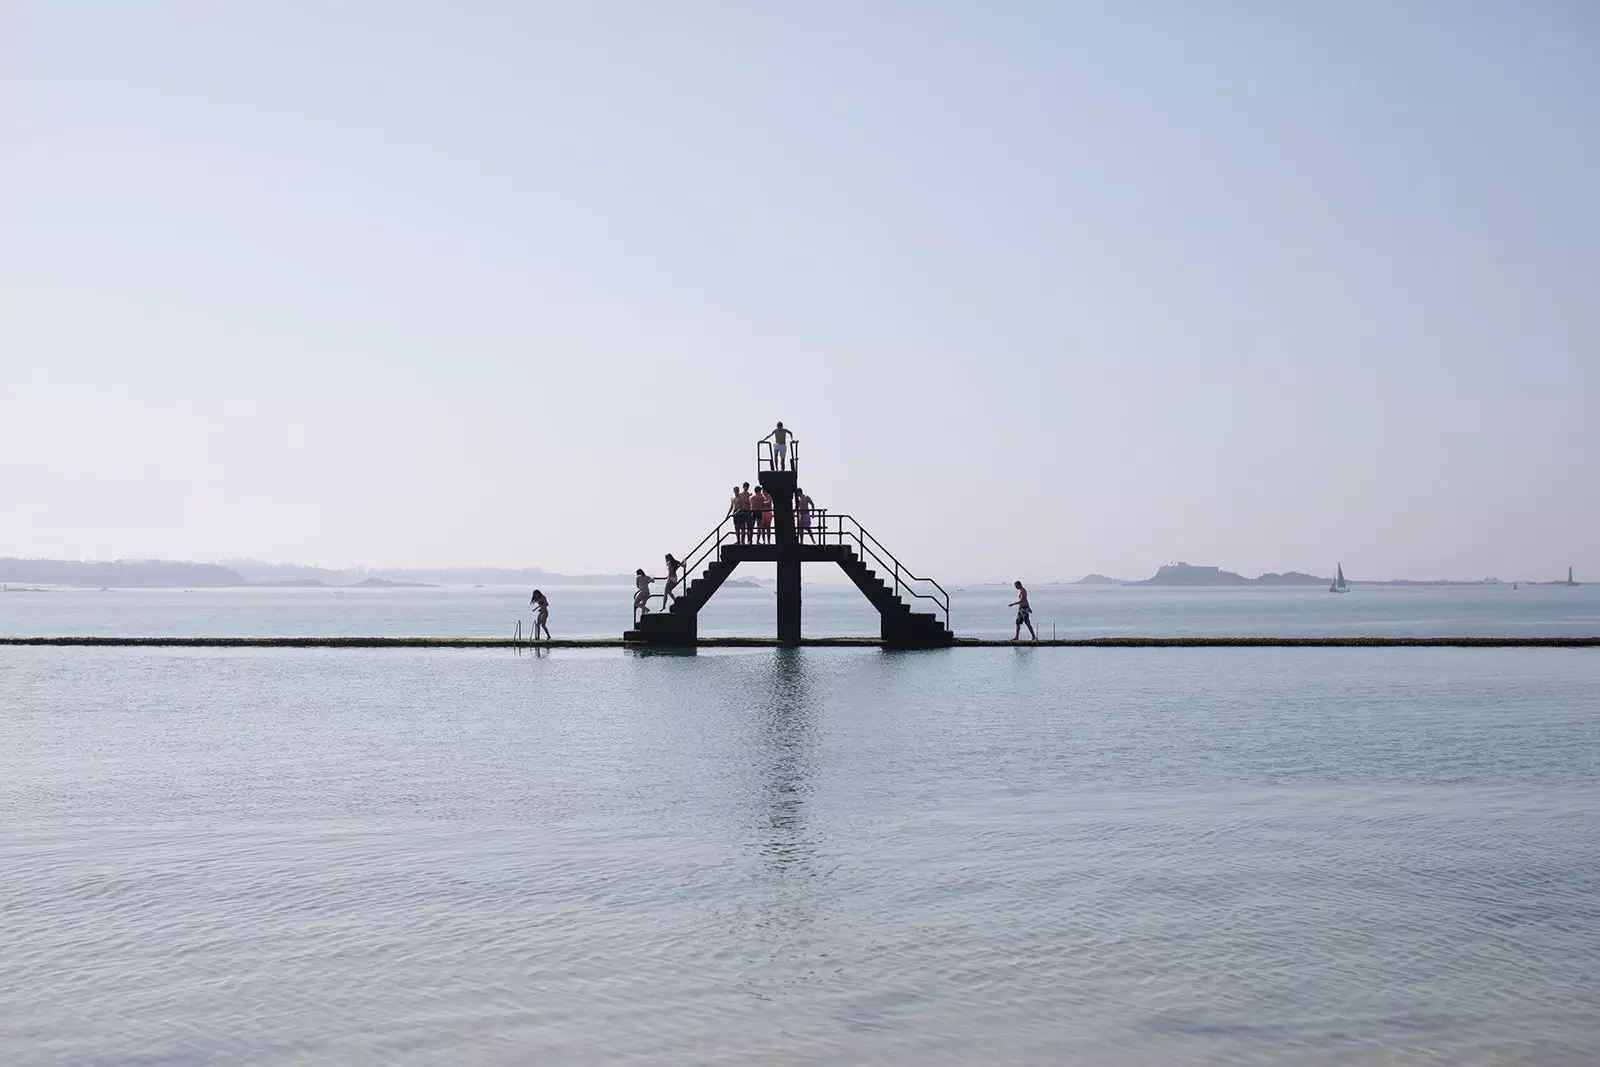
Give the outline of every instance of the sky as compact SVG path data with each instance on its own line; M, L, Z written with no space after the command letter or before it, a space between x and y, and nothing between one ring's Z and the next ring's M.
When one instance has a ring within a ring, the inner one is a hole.
M505 565L615 574L689 548L723 516L732 484L755 477L755 442L782 419L800 438L801 482L821 507L854 515L915 571L953 580L1143 577L1167 560L1369 578L1600 575L1600 5L1566 2L1134 3L204 3L0 2L0 556L210 559L243 557L345 566Z

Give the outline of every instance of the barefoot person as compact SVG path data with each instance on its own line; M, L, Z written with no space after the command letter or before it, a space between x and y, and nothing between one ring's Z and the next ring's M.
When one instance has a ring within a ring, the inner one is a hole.
M797 533L797 540L802 542L806 541L812 525L812 499L801 489L797 487L795 493L795 513Z
M775 470L783 470L788 460L789 444L791 433L784 427L783 422L778 421L772 435L773 465Z
M744 482L741 490L736 495L736 499L739 510L736 516L736 523L742 518L744 534L740 543L748 544L754 542L755 526L755 520L753 508L753 496L751 492L749 482Z
M652 581L658 580L648 575L641 569L636 569L636 593L634 601L634 607L637 614L642 616L649 613L650 586Z
M538 640L539 631L543 630L545 640L550 640L550 634L547 624L549 612L549 601L540 589L534 589L530 603L536 610L533 640Z
M1027 591L1019 580L1014 583L1019 598L1008 606L1017 607L1016 622L1013 641L1019 641L1021 628L1025 625L1029 631L1033 641L1038 642L1037 634L1031 622L1031 608L1029 604Z
M740 487L736 484L733 488L728 515L732 516L736 538L736 544L743 544L745 537L744 515L740 501Z
M674 596L674 590L678 584L683 564L669 552L664 556L667 567L667 574L665 578L666 585L664 591L664 608L669 605Z
M772 532L773 510L773 500L763 487L758 489L753 501L758 531L758 541L762 544L770 543Z

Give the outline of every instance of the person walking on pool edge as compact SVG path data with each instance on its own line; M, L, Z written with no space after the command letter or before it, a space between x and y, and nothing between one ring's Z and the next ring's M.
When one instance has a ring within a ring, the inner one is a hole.
M772 433L773 465L775 470L783 470L788 459L790 433L780 420Z
M535 589L530 600L530 604L535 607L537 612L535 620L533 640L538 640L538 633L542 628L547 641L551 639L547 624L549 609L549 603L547 598L540 589Z
M1031 608L1029 604L1027 591L1019 580L1013 583L1018 595L1018 599L1007 606L1018 607L1015 621L1014 642L1020 640L1020 632L1023 626L1027 627L1034 642L1038 640L1037 634L1031 622Z

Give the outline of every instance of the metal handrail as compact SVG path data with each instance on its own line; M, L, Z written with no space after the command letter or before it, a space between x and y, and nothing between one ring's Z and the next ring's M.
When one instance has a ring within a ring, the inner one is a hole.
M944 616L946 629L949 629L949 594L936 580L914 574L853 516L813 510L814 525L820 516L821 524L813 527L821 529L824 544L829 534L827 521L830 517L835 520L834 534L839 545L850 539L859 547L864 558L870 558L880 571L892 572L896 595L900 595L902 590L916 598L930 601ZM923 592L910 583L926 584L937 592ZM846 521L854 526L853 531L846 528Z
M731 526L734 515L730 512L682 560L679 583L676 589L679 594L690 585L709 557L719 552L722 545L737 533ZM663 611L669 610L664 589L662 593L651 593L646 600L647 607L654 600L660 599ZM641 613L636 605L633 610L635 626Z
M757 442L757 472L764 470L772 471L785 470L798 474L798 438L791 432L788 437L787 451L788 463L787 468L777 467L773 441L774 433L770 433Z

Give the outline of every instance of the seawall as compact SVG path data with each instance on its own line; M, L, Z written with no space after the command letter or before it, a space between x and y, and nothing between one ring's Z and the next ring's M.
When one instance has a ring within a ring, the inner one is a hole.
M206 648L538 649L642 649L648 647L614 639L559 639L534 643L510 638L394 636L179 637L149 636L0 636L0 646ZM1600 648L1600 636L1554 637L1110 637L1012 642L1004 639L957 638L950 648L1006 647L1083 648ZM779 647L777 639L750 637L700 637L697 648ZM802 638L801 647L882 647L882 642L875 638Z

